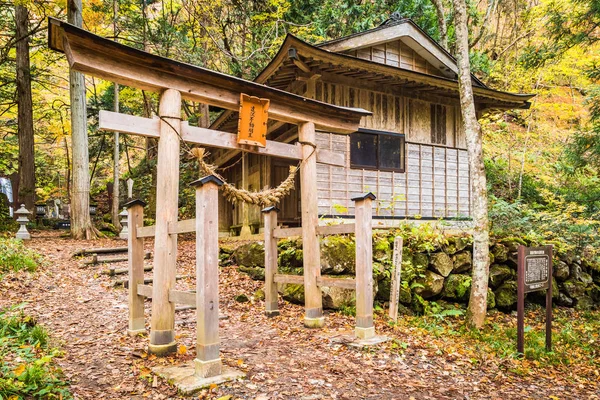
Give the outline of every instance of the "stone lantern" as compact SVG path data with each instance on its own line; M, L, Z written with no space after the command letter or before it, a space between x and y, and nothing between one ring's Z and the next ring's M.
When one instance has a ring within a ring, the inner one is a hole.
M20 224L20 228L16 234L16 238L26 240L30 240L31 238L30 234L27 230L26 225L29 221L27 215L32 214L25 208L25 204L21 204L21 207L15 213L18 217L16 221Z
M121 218L120 222L122 226L122 229L119 235L119 238L127 240L129 235L128 228L128 213L127 211L124 207L123 210L119 215Z

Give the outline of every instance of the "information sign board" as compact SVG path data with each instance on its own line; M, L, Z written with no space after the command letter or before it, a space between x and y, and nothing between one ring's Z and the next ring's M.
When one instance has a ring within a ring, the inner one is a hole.
M238 128L238 136L237 140L238 144L242 144L262 147L266 147L267 124L268 118L269 99L265 99L247 95L242 93L240 96L240 106Z

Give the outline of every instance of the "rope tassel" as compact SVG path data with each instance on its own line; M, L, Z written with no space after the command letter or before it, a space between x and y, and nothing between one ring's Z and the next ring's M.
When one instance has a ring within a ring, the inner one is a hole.
M208 154L204 148L196 147L189 152L197 159L199 166L201 172L207 175L214 175L225 183L222 188L225 195L228 200L234 203L239 201L247 203L266 207L272 205L279 203L283 197L290 193L295 187L295 178L298 168L297 166L290 166L290 172L287 178L283 181L275 188L268 189L258 192L251 192L245 189L239 189L227 182L221 175L216 172L217 167L206 162L204 157Z

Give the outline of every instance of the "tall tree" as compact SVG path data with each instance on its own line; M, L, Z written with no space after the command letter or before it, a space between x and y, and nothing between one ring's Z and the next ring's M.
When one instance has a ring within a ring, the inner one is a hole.
M33 107L32 100L30 66L29 47L29 21L28 10L25 5L16 4L15 9L16 41L16 77L18 112L18 141L19 145L18 168L19 177L18 202L25 204L27 209L32 210L35 202L35 172L34 149Z
M474 241L472 283L468 309L468 322L472 327L480 328L484 325L487 308L487 298L489 267L489 240L488 201L486 179L483 154L482 130L477 118L472 86L469 55L469 35L467 25L467 9L465 0L453 0L456 41L456 55L458 67L458 78L462 118L466 135L466 142L472 179L473 217L474 226L473 237Z
M112 223L118 231L122 228L119 219L119 162L120 158L119 139L119 132L115 131L114 134L114 146L113 169L113 185L112 208ZM114 15L113 24L114 40L117 41L117 34L118 36L117 28L118 6L118 1L113 0L113 11ZM118 113L119 111L119 86L116 82L114 85L114 111Z
M440 37L439 43L445 50L449 50L448 49L447 26L445 16L445 12L443 2L442 0L431 0L433 5L435 6L438 24L439 33Z
M92 223L89 211L90 180L89 175L89 159L87 126L85 81L83 73L70 70L70 79L71 121L72 143L72 157L73 181L71 195L71 235L77 239L92 239L96 237L96 232ZM68 22L77 26L82 27L82 0L68 0Z

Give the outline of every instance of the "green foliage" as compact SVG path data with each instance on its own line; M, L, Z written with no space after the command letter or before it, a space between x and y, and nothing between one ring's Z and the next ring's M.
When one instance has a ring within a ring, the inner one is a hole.
M42 262L42 256L33 250L26 248L21 239L7 238L0 237L0 273L15 272L23 269L31 272L35 271Z
M492 225L492 234L498 237L516 236L521 237L529 244L543 244L552 242L559 253L574 252L596 262L600 262L600 234L599 229L600 221L585 216L585 207L576 203L567 201L564 197L552 193L544 188L540 193L544 200L543 204L512 203L493 197L491 197L489 214Z
M61 379L61 370L55 366L53 359L62 355L59 351L48 346L48 332L31 317L26 315L20 310L25 304L0 311L0 398L7 399L16 398L20 399L27 398L68 399L72 397L67 388L66 382Z

